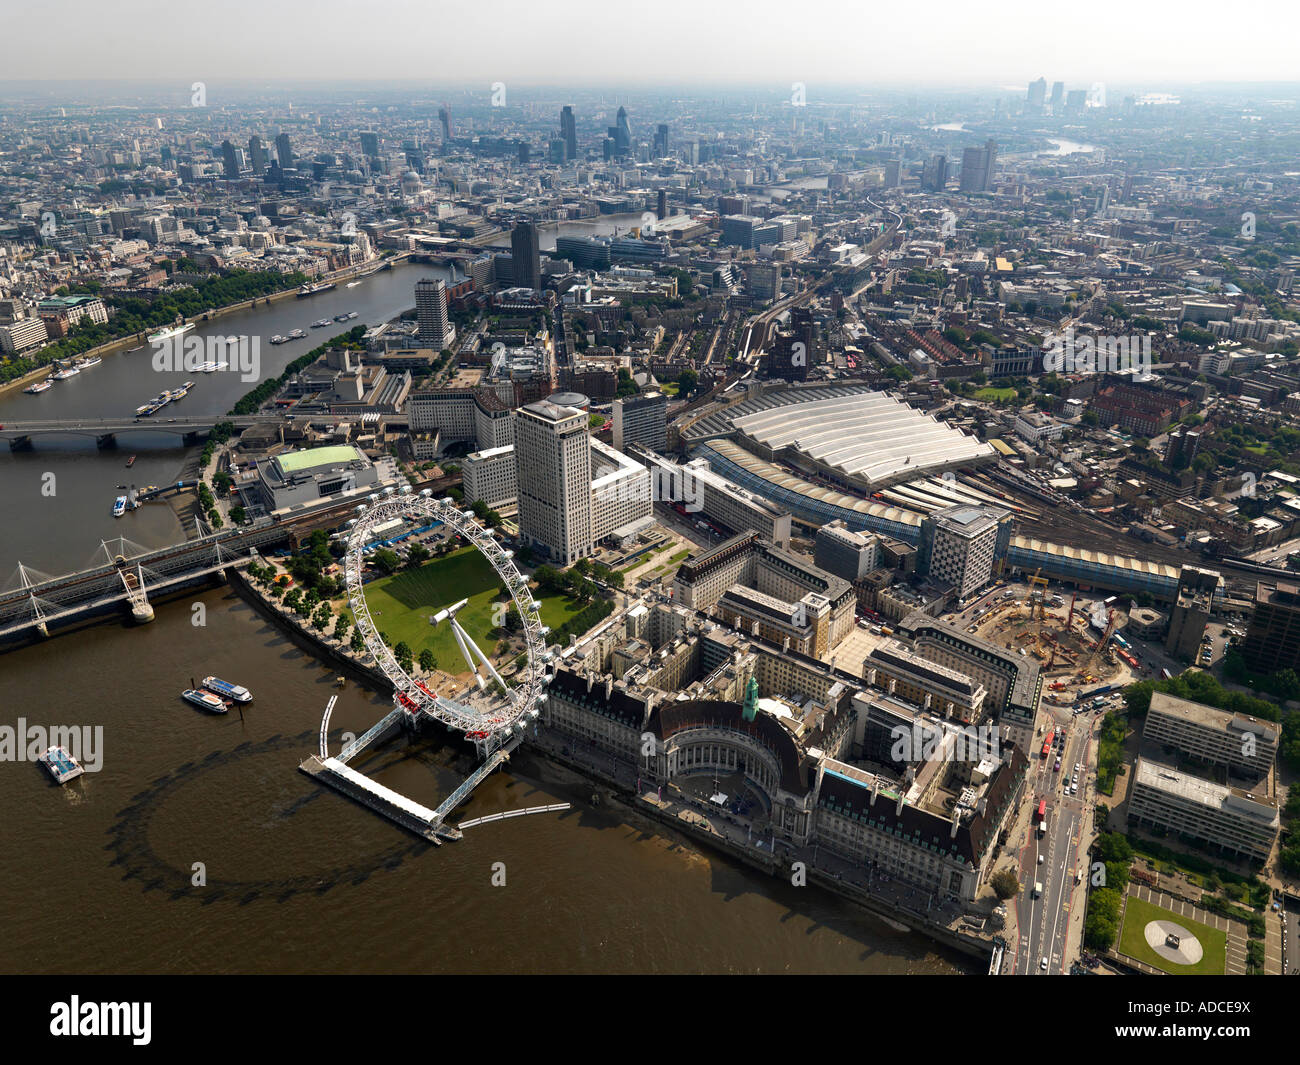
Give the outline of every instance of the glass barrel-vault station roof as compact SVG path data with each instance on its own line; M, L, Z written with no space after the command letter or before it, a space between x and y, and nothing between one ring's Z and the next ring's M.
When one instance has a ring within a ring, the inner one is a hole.
M787 449L806 458L811 464L871 490L901 479L909 480L925 474L978 461L991 461L997 457L993 448L883 393L870 392L781 406L740 417L733 422L743 436L774 453Z

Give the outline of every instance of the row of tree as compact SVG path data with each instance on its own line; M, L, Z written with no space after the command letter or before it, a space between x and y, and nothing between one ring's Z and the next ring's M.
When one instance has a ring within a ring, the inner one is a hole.
M304 618L323 636L327 635L341 643L346 643L355 654L364 650L364 643L359 631L354 628L351 619L343 612L335 613L328 602L328 590L323 594L321 588L291 584L288 576L278 574L273 566L249 562L246 571L251 581L263 586L270 597L280 600L285 609Z
M266 401L276 394L291 377L312 364L331 347L358 347L367 327L363 324L354 327L346 333L337 336L289 363L277 378L267 378L237 401L230 413L234 415L244 415L256 413Z
M70 329L68 336L45 346L34 353L0 363L0 381L12 380L56 361L65 360L107 343L148 332L170 325L179 317L192 318L214 308L224 307L300 285L308 279L300 273L284 274L277 271L255 271L233 270L202 280L191 286L178 287L148 298L134 293L103 290L97 285L81 284L56 290L56 295L92 294L101 296L109 311L108 323L94 323L86 316Z

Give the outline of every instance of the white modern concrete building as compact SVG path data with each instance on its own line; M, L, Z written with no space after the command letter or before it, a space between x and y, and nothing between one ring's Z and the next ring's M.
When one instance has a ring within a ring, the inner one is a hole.
M463 497L466 505L481 500L493 509L515 505L517 497L515 450L513 444L487 449L468 455L462 463Z
M1153 692L1143 728L1143 739L1177 751L1212 766L1224 768L1236 774L1254 779L1268 775L1274 764L1281 739L1281 728L1277 723L1230 711L1221 710L1158 691Z
M1280 820L1277 799L1267 791L1246 789L1222 784L1143 755L1137 761L1129 788L1127 811L1129 822L1188 839L1243 861L1261 863L1268 858L1280 828Z
M861 578L877 566L879 557L879 539L871 534L849 530L844 522L838 520L826 524L817 529L814 538L816 563L820 568L852 582Z
M953 586L960 600L991 581L1000 527L998 516L1004 512L972 506L959 505L937 512L922 521L922 566L932 579Z
M39 317L20 318L8 325L0 326L0 350L7 354L14 354L44 343L48 338L46 323Z
M658 392L644 394L615 400L613 404L613 445L620 451L626 451L629 444L638 443L656 452L664 452L667 447L667 396Z
M448 319L446 285L441 279L422 279L415 284L415 295L419 337L421 342L439 351L448 347L455 338L455 328Z
M582 411L542 401L520 408L515 419L515 445L520 530L523 540L546 554L554 562L565 567L593 553L592 516L592 452L588 430L588 415Z
M650 471L640 463L603 443L589 437L591 452L591 538L593 543L598 543L617 530L627 529L639 523L650 523L653 508Z
M705 459L696 459L684 464L679 464L638 445L630 445L629 454L646 465L651 474L653 498L657 501L682 504L688 516L698 513L738 534L752 530L777 547L787 547L791 536L792 515L763 497L745 490L710 469Z
M1014 423L1014 428L1017 434L1028 443L1037 443L1044 440L1056 439L1062 436L1066 425L1036 411L1022 411L1017 413Z
M477 450L486 450L514 444L513 410L495 393L488 388L444 388L411 392L406 399L406 411L413 440L417 438L435 440L431 455L417 452L416 458L432 458L447 444L462 441L472 442Z
M258 465L258 486L262 508L268 512L303 503L308 503L335 494L376 484L379 480L379 473L362 452L352 445L334 445L282 453L271 460Z

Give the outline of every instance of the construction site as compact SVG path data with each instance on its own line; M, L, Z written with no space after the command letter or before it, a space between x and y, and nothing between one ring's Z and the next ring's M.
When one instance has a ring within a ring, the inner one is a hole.
M1071 591L1065 595L1050 593L1047 580L1037 574L1024 585L1009 585L976 613L967 631L995 644L1037 659L1042 667L1045 700L1061 707L1077 707L1081 702L1116 691L1142 675L1142 664L1119 629L1128 618L1114 599L1088 600Z

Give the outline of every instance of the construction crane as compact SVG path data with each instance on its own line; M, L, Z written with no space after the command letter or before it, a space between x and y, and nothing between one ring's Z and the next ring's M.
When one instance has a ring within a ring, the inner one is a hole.
M1036 605L1039 621L1045 617L1045 611L1046 589L1049 583L1048 578L1041 578L1041 566L1039 566L1033 577L1029 578L1028 583L1030 587L1030 616L1032 621Z
M1070 633L1072 621L1077 595L1077 590L1072 593L1069 610L1065 622L1064 631L1066 634Z
M1112 607L1108 612L1108 619L1106 627L1094 650L1099 650L1104 647L1114 632L1117 625L1116 611Z
M1095 663L1099 654L1106 645L1114 632L1117 624L1117 618L1114 608L1109 609L1107 625L1103 634L1093 647L1086 664L1086 669L1090 670Z

